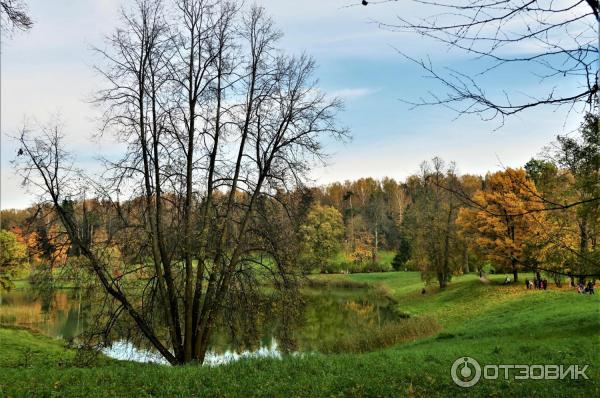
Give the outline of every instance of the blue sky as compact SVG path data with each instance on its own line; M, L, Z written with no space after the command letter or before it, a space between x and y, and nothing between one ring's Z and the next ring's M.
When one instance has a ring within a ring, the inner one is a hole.
M382 30L371 21L393 22L395 15L418 18L421 9L407 1L364 7L343 7L359 0L261 0L284 33L282 47L292 53L307 52L316 58L321 89L345 98L347 108L340 116L340 123L350 128L353 139L346 143L328 142L326 148L331 154L327 167L316 167L312 174L315 184L370 176L378 178L386 176L401 179L417 171L421 162L436 156L455 162L462 173L483 173L507 166L520 166L553 140L556 135L572 131L578 125L580 114L567 115L566 109L538 109L511 119L498 131L498 123L486 123L473 116L455 120L455 114L441 107L412 109L400 100L413 100L441 87L423 76L423 72L397 53L396 48L414 57L430 56L436 66L472 71L482 66L468 56L415 36ZM90 46L102 44L102 38L114 29L121 0L29 0L29 7L36 26L29 32L2 41L2 153L1 174L2 182L2 208L25 207L34 199L20 185L9 164L18 149L6 136L15 134L25 120L45 120L58 113L63 121L70 145L83 165L90 165L98 153L109 154L117 147L109 140L98 141L91 138L99 127L94 120L99 114L86 102L100 83L92 68L95 62ZM556 82L541 84L528 70L516 66L500 70L483 81L489 93L518 92L520 96L543 91Z

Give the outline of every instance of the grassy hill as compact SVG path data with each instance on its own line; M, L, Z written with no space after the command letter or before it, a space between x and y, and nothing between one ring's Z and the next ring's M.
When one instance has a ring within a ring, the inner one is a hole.
M443 328L439 334L389 348L363 354L307 355L276 360L243 360L229 365L211 368L192 366L174 368L157 365L147 365L103 359L93 367L78 367L74 352L63 349L60 343L26 331L0 328L0 397L49 397L54 396L77 397L128 396L145 397L267 396L271 397L408 396L438 397L459 396L522 396L535 397L558 396L600 396L600 296L579 295L569 289L541 291L528 291L521 285L501 286L501 275L484 282L474 275L456 277L447 289L428 288L426 294L421 294L422 284L418 272L319 276L315 279L342 283L348 281L372 284L394 298L400 310L416 317L427 315L434 318ZM590 380L482 380L472 388L459 388L450 379L450 369L454 360L464 356L473 357L482 364L568 364L589 365L586 373Z

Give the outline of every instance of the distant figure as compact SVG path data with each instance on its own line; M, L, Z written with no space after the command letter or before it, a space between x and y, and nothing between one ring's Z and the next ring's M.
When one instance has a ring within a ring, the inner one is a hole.
M424 287L421 292L422 295L426 294L426 290Z
M547 290L548 283L547 279L544 279L542 282L543 289L546 290Z
M534 289L534 283L533 281L529 281L529 283L530 289Z
M503 284L506 285L510 284L511 281L509 276L507 276L509 275L505 276L505 279Z
M583 293L584 291L584 287L582 283L578 283L577 286L577 292L579 293Z
M585 290L585 293L594 294L595 294L594 289L594 283L591 281L589 281Z
M525 280L525 282L526 288L529 289L530 289L530 282L528 278Z

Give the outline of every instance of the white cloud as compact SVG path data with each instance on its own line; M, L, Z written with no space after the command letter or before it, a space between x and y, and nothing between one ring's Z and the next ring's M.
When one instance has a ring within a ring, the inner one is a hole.
M380 91L380 89L366 88L343 88L345 89L335 90L329 93L333 97L338 97L348 101L364 97L369 96L376 93Z
M494 167L497 155L510 164L518 164L547 143L562 125L563 120L547 112L533 115L522 126L514 125L503 130L514 132L510 137L528 137L528 142L516 138L511 142L505 135L493 140L483 135L491 129L460 121L448 126L453 116L438 108L431 111L418 110L410 113L396 100L396 92L407 98L422 96L427 85L418 68L408 77L409 68L401 68L406 62L391 46L417 58L431 54L434 62L441 67L464 57L464 53L448 52L445 46L410 34L385 31L368 21L397 22L396 15L415 20L424 12L422 6L412 2L395 2L366 7L343 7L350 4L358 4L358 0L255 0L266 8L285 35L282 44L286 51L295 53L305 51L315 57L320 68L317 73L328 95L340 97L348 102L350 110L340 116L340 122L353 130L356 139L332 156L331 167L315 171L314 175L320 182L365 176L402 176L414 171L421 160L436 155L455 160L467 170L486 170ZM2 134L13 134L21 126L25 116L43 121L60 111L69 145L83 163L92 163L92 155L103 152L108 155L118 152L119 147L108 143L100 143L89 139L99 128L93 120L99 115L97 110L85 102L99 85L99 78L90 70L96 59L89 49L91 45L103 46L103 36L111 32L118 23L118 9L121 4L131 4L131 0L29 0L30 11L36 23L31 32L17 35L2 46ZM19 178L13 175L9 162L18 148L3 135L1 174L2 184L2 207L26 206L29 200L19 186ZM536 87L527 87L521 82L512 85L530 94L537 93ZM464 137L454 135L448 140L449 128L464 133ZM492 93L501 85L490 83ZM406 131L419 131L418 135Z

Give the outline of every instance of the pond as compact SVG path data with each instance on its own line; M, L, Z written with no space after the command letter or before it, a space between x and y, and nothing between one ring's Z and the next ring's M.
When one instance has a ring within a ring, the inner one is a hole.
M313 352L318 351L324 344L348 337L360 330L371 327L380 327L386 323L397 320L398 316L391 301L385 297L363 288L343 289L326 288L318 289L303 289L304 305L293 332L294 353ZM42 294L30 288L13 290L0 296L0 324L19 325L37 330L48 336L72 342L77 342L77 338L90 327L91 307L87 294L77 289L58 289ZM244 357L280 357L282 352L279 341L277 322L268 320L260 325L253 338L253 342L243 339L233 338L226 330L218 330L211 341L211 346L205 362L209 365L216 365L229 362ZM113 358L143 362L166 363L160 356L151 350L134 345L124 336L117 336L112 339L112 344L103 350L106 355Z

